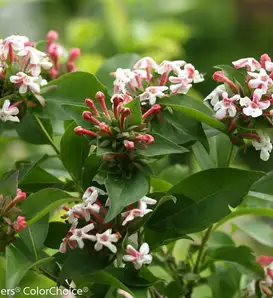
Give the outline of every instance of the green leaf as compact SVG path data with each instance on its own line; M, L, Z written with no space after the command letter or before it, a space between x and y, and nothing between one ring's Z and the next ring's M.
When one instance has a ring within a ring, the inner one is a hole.
M12 173L8 173L0 179L0 194L4 196L8 196L15 197L16 195L17 190L18 186L18 172L14 172Z
M47 236L49 224L48 221L49 221L49 217L50 216L46 215L38 221L33 224L25 229L19 232L20 238L25 244L28 248L34 257L33 259L38 260L39 253L40 251L44 246L44 242Z
M71 226L72 225L61 222L57 222L53 221L55 222L50 222L49 224L47 236L44 242L45 246L54 249L59 249L61 243L63 238L66 236Z
M234 298L236 293L239 292L240 286L240 281L241 275L240 273L234 264L228 263L224 262L226 263L215 263L215 267L213 272L212 274L208 279L208 283L211 288L212 292L212 298Z
M88 155L89 151L89 143L87 139L83 136L79 136L74 133L74 129L76 125L73 121L68 127L62 137L60 147L60 157L65 167L72 176L79 181L83 180L82 179L82 174L83 166Z
M84 165L83 166L83 184L84 188L88 188L92 183L93 178L95 177L102 163L102 162L101 158L94 153L91 153L85 161Z
M63 104L62 107L63 109L66 113L68 115L74 120L76 124L84 127L88 127L89 125L87 124L89 123L84 120L83 121L82 113L89 109L85 106L74 105L68 104Z
M212 248L226 246L230 246L235 245L235 244L233 240L228 234L221 231L216 231L211 234L207 243L209 248Z
M258 192L266 194L271 195L273 196L273 186L272 182L273 176L273 170L265 175L255 183L253 185L251 188L251 192Z
M149 187L147 179L143 173L139 172L134 174L129 178L120 179L113 175L108 175L108 176L105 182L106 189L110 200L110 208L105 219L105 222L108 222L115 218L123 209L125 207L137 201L147 194L149 190Z
M136 54L120 54L106 60L97 72L96 75L101 82L106 86L110 93L114 92L113 91L113 85L114 79L110 74L111 72L115 72L117 68L132 68L139 58L140 57Z
M83 281L86 276L93 273L103 269L104 268L109 265L109 261L101 258L100 254L96 252L91 255L93 256L88 255L90 254L87 250L82 250L76 249L78 250L69 250L65 255L60 253L56 256L56 261L62 265L62 269L58 278L59 281L62 282L68 278L74 280L76 283L76 280ZM92 283L92 278L88 280Z
M109 272L126 285L131 286L141 287L145 287L150 286L154 284L158 281L158 278L153 275L148 269L143 267L140 271L137 271L133 269L125 268L109 268L107 271Z
M152 133L152 134L154 138L154 144L147 146L147 149L143 150L138 150L138 153L144 156L149 157L158 156L168 154L179 154L187 152L189 152L189 150L181 146L180 146L164 137L161 135L154 133Z
M29 225L37 221L51 211L55 209L59 206L68 202L78 201L77 198L72 197L67 193L61 190L52 188L47 188L49 189L44 189L38 192L31 195L25 200L21 203L21 208L23 212L26 217L28 224Z
M236 225L238 228L254 239L258 242L264 245L271 247L273 246L273 233L272 226L261 219L257 219L253 218L252 219L247 221L241 222L237 222Z
M185 96L173 96L175 97L171 97L168 99L163 99L158 102L162 105L164 105L170 107L175 110L185 114L185 115L190 117L196 120L206 124L224 133L227 133L227 129L225 125L211 116L212 114L210 109L208 108L201 102L192 98Z
M14 246L13 245L9 245L6 249L6 288L10 289L14 289L20 282L26 273L33 267L43 264L43 263L51 261L54 258L50 257L38 260L37 262L31 262Z
M247 193L252 184L260 178L263 174L259 172L252 172L229 168L221 168L217 169L211 169L196 173L183 180L182 182L172 188L169 192L177 198L176 203L169 201L163 204L153 213L148 222L148 228L158 231L163 231L171 229L178 229L186 234L203 230L213 223L218 221L230 213L229 206L235 207L241 203L242 199Z
M57 178L40 167L36 166L29 170L22 178L19 184L19 185L24 191L29 192L35 192L48 187L61 187L64 183Z
M160 113L161 121L156 118L152 121L152 129L164 136L165 136L170 140L178 144L183 144L198 140L202 143L204 147L208 150L208 141L203 129L202 124L198 121L178 111L171 109L166 108Z
M21 120L20 124L16 126L16 129L18 134L21 139L32 144L50 144L49 140L48 139L43 132L40 126L34 116L29 112L28 111L22 120ZM40 120L48 133L52 138L52 136L53 131L51 123L49 119L40 119Z
M44 90L46 91L43 95L46 102L46 106L43 111L43 115L47 115L60 120L69 120L70 118L68 114L63 110L62 104L83 105L84 107L85 103L84 102L85 98L95 98L95 94L99 91L103 91L108 99L108 97L106 88L99 82L95 76L89 73L83 72L72 72L62 76L58 79L50 82Z
M192 147L192 150L195 158L200 168L203 170L211 169L216 167L216 163L214 159L212 157L205 149L200 142L196 142Z
M158 231L151 230L147 228L145 230L145 241L150 244L149 245L150 249L153 250L163 245L166 245L175 241L175 240L182 239L190 239L188 236L178 230Z
M129 288L124 285L120 280L108 272L104 270L100 270L100 271L82 276L78 278L74 278L75 283L81 287L91 285L92 283L108 285L112 287L120 288L132 294L132 293Z
M236 247L232 246L222 246L224 247L219 247L215 249L208 252L209 257L213 259L213 260L226 261L232 263L234 263L240 265L238 268L242 269L242 272L253 273L258 276L263 277L264 275L264 271L262 267L257 263L254 255L252 251L249 247L245 246L240 246Z

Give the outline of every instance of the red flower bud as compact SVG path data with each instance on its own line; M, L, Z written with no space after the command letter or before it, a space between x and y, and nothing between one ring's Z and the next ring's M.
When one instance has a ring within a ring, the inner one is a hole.
M130 150L134 150L134 142L132 141L124 140L124 145L126 148L126 149Z
M228 78L225 75L223 71L216 71L213 75L213 79L217 82L222 82L228 84L234 92L238 93L238 89L236 85Z
M82 116L85 121L89 121L97 125L101 124L100 123L100 121L99 121L94 117L93 117L91 112L89 111L84 111L82 114Z
M98 110L97 110L93 100L88 98L86 98L85 101L85 103L95 114L97 116L99 115Z
M85 129L80 126L77 127L76 128L75 126L74 131L76 134L81 136L82 135L97 136L97 134L95 132Z

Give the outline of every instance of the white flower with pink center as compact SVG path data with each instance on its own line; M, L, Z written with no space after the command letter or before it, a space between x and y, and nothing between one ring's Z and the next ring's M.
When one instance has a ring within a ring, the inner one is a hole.
M248 71L250 71L252 72L257 70L258 72L261 68L261 65L256 59L252 58L243 58L236 61L232 62L233 66L238 69L241 68L246 67Z
M39 93L40 91L40 86L43 85L44 81L44 80L41 81L39 77L32 77L22 72L19 72L15 75L10 76L10 81L16 85L19 86L19 92L20 94L24 94L29 90L35 93Z
M263 161L267 161L270 157L270 154L272 150L272 144L270 138L265 132L261 131L257 131L257 135L259 136L259 140L256 140L252 141L252 144L256 150L260 150L260 157Z
M181 71L181 67L185 65L186 63L185 61L181 60L176 61L172 61L164 60L158 67L156 71L159 74L163 75L165 73L170 74L168 73L172 72L176 74L179 74Z
M229 98L227 92L223 92L222 95L223 100L220 101L215 104L214 109L216 112L216 118L220 120L224 119L227 116L231 117L235 117L235 116L237 112L236 105L235 107L234 102L238 101L240 98L240 96L238 95L234 95L233 97Z
M94 240L92 241L96 241L95 247L94 245L95 250L100 251L103 247L104 246L108 248L112 253L116 253L117 251L116 245L112 244L118 242L119 239L119 235L117 233L113 233L112 235L112 229L108 229L103 233L101 234L97 233Z
M263 110L267 109L270 105L270 101L269 100L261 101L261 99L263 95L263 93L261 89L256 89L253 94L253 100L249 99L251 98L245 97L240 99L240 105L245 108L243 108L243 113L248 116L250 116L254 118L261 116L263 114Z
M136 62L136 63L133 68L136 70L139 69L146 69L146 72L147 80L150 81L152 77L151 73L151 69L157 70L158 66L156 62L150 57L145 57Z
M223 92L226 92L226 89L224 84L218 86L203 100L205 101L210 100L210 104L213 106L214 106L219 102L219 98L220 98Z
M15 115L18 115L19 114L19 110L16 106L12 106L9 100L5 100L3 104L2 108L0 108L0 120L2 120L4 122L9 121L16 122L20 122L19 118Z
M126 92L126 85L132 83L132 82L135 78L136 74L132 71L130 69L126 69L118 68L115 73L113 73L115 77L114 86L114 93L118 93L120 91L125 94Z
M170 82L174 84L172 85L170 85L170 89L173 94L186 94L192 86L191 81L192 83L192 79L189 79L188 76L182 75L177 77L173 76L170 76L169 79Z
M150 264L152 261L152 255L149 254L150 248L149 250L149 246L147 243L143 243L140 248L139 251L134 248L133 246L129 245L127 245L127 246L126 252L127 254L123 256L123 261L127 262L131 262L133 263L136 270L140 269L141 268L143 264Z
M27 56L29 59L31 64L35 64L39 63L40 60L46 57L46 53L42 52L35 48L30 46L27 46L22 49L22 50L17 53L18 56Z
M254 89L258 88L262 90L263 94L266 94L268 90L268 87L272 85L273 83L272 79L269 77L265 69L261 68L259 73L253 72L248 72L248 75L254 79L249 80L248 85L249 87Z
M191 64L187 63L184 67L184 71L183 69L182 73L186 73L187 77L193 81L193 83L199 83L205 80L203 75L199 73L199 71L195 69L195 67Z
M89 240L94 241L96 240L96 236L87 234L89 232L94 229L94 225L95 224L91 223L82 228L73 230L72 234L69 238L70 241L76 241L80 249L83 249L84 245L84 240Z
M124 217L125 217L124 221L122 223L123 226L127 224L129 222L133 220L138 217L143 217L147 214L153 211L152 209L148 209L147 206L148 205L153 205L157 203L157 201L151 198L144 196L143 198L138 201L138 207L120 214Z
M168 96L163 92L169 89L168 88L167 86L152 86L147 88L146 88L144 93L140 94L140 100L142 104L146 104L147 102L151 105L153 105L156 103L156 99L158 98L162 98Z
M0 55L5 59L6 59L8 54L11 49L15 51L20 51L24 49L25 45L25 44L29 42L29 40L27 37L23 36L15 35L11 35L2 40L1 39L0 48Z

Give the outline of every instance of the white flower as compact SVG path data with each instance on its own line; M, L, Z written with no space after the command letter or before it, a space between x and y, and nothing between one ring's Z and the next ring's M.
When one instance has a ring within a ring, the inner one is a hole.
M39 77L32 77L22 72L19 72L15 75L10 76L10 81L15 84L20 86L19 91L20 94L22 94L26 93L28 89L35 93L39 93L40 91L40 86L42 82Z
M41 71L42 68L46 70L49 70L52 66L53 65L49 58L45 57L40 60L35 64L30 64L29 67L30 72L32 75L32 76L36 77L40 75Z
M261 131L257 131L257 133L260 138L260 140L258 141L256 140L252 141L252 144L256 150L260 150L260 157L263 161L267 161L269 159L271 151L272 151L272 144L270 140L270 138L265 132Z
M2 120L4 122L9 121L16 122L20 122L19 118L15 115L19 114L19 112L18 108L14 106L15 107L10 106L10 102L9 100L5 100L3 104L2 108L0 108L0 120Z
M145 69L150 68L148 69L152 68L156 70L158 67L157 63L150 57L145 57L136 62L133 68L136 69Z
M90 231L94 229L94 225L92 222L84 227L79 229L75 229L73 232L72 236L70 236L69 240L72 241L76 241L80 249L82 249L84 246L84 242L83 240L85 239L93 241L96 241L96 236L87 234Z
M191 64L187 63L184 67L184 70L181 72L183 73L185 72L188 78L192 80L194 84L195 83L198 83L204 81L204 77L203 75L199 73L199 71L195 69L195 67Z
M100 251L103 247L104 246L108 248L112 253L116 253L117 252L117 248L116 247L112 242L117 242L119 238L118 234L114 233L113 235L112 233L112 229L108 229L103 233L101 234L97 233L96 236L96 242L95 247L94 245L95 250Z
M72 240L70 240L70 236L72 235L76 228L78 223L77 219L76 221L73 222L70 228L69 232L68 232L66 237L62 239L62 244L61 242L60 247L59 249L61 253L66 253L67 249L67 244L71 249L75 249L77 246L77 242Z
M2 40L0 46L0 50L1 56L5 57L6 58L8 54L10 47L14 50L16 51L20 51L24 49L25 45L25 44L29 42L29 40L27 37L23 36L15 35L11 35Z
M138 208L135 208L131 210L125 212L121 214L124 218L125 217L124 221L122 223L123 226L127 224L129 222L133 220L138 217L143 217L147 214L153 211L152 209L148 209L147 206L148 205L153 205L157 203L157 201L148 197L144 196L143 198L138 201Z
M214 106L215 106L218 101L219 103L219 97L223 94L221 93L226 92L225 85L223 84L218 86L203 100L205 101L210 100L211 105Z
M214 109L216 112L216 118L222 120L220 119L224 119L228 114L231 117L235 117L237 111L236 108L236 106L232 103L239 100L241 96L237 95L232 96L234 97L228 98L228 94L227 92L223 92L222 95L223 100L216 103L214 107Z
M245 58L232 62L235 68L240 68L247 67L248 71L250 71L252 72L257 70L258 72L261 68L261 66L260 64L256 59L252 58Z
M252 72L248 72L249 76L250 76L254 79L249 80L248 85L249 87L254 89L258 88L262 90L264 95L266 92L267 94L268 87L272 85L273 83L272 79L270 78L265 70L266 69L261 68L259 73Z
M41 61L40 60L46 57L46 53L42 52L35 48L30 46L27 46L22 49L22 50L17 53L18 56L28 56L31 64L37 64Z
M192 83L192 79L190 79L186 76L185 75L181 75L177 77L171 76L169 77L169 81L172 83L174 83L174 85L170 85L170 89L173 94L186 94L192 86L191 81Z
M115 78L114 85L115 89L114 93L118 93L120 91L125 94L126 92L126 85L134 80L134 79L136 75L134 72L129 69L126 69L118 68L114 74Z
M167 90L169 88L166 86L154 86L146 88L144 93L140 94L140 101L144 104L148 102L149 102L150 105L154 105L156 103L156 99L166 97L166 96L163 92Z
M179 74L181 70L181 67L185 65L186 63L185 61L181 60L175 61L171 61L165 60L158 66L157 71L157 73L163 75L161 74L173 72L176 74Z
M256 89L253 94L253 100L252 100L247 97L241 98L240 101L240 105L244 107L243 109L243 113L248 116L252 116L254 118L261 116L263 114L263 110L267 109L270 105L270 100L260 101L263 94L262 90L260 89Z
M134 298L132 295L125 291L121 289L119 289L118 288L117 293L125 297L126 298Z
M127 254L123 256L123 260L126 262L131 262L133 263L136 270L140 269L141 268L143 264L150 264L152 261L152 257L149 253L149 246L147 243L143 243L138 251L133 247L131 245L127 245L127 249L126 250Z
M84 193L82 199L84 200L82 201L88 202L95 203L98 198L99 192L98 194L98 190L94 187L88 187Z

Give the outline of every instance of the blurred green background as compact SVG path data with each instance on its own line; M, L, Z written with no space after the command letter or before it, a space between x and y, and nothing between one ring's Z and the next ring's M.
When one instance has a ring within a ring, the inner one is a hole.
M211 77L214 65L229 64L240 57L253 56L257 58L265 52L272 53L273 33L270 26L273 13L273 0L124 0L0 0L0 36L4 37L12 34L26 35L33 40L45 39L46 33L52 29L57 30L60 35L60 42L68 48L75 47L81 47L83 55L78 62L79 69L95 73L104 60L118 53L135 52L143 56L153 56L158 63L165 59L183 59L194 64L198 70L206 74L206 83L196 84L194 88L204 97L216 86ZM0 147L0 173L10 168L15 160L27 158L30 145L24 144L13 138L6 149L4 144L10 139L2 137ZM261 168L257 153L253 152L255 157L254 168ZM272 162L266 164L267 170L272 168ZM41 145L38 150L43 150Z

